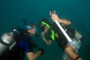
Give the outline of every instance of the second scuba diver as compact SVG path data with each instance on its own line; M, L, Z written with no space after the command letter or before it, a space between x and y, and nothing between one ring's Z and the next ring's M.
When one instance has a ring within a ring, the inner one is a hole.
M62 45L62 43L63 39L59 36L61 35L58 35L58 31L54 31L57 30L56 26L51 25L48 21L47 19L42 19L39 24L39 26L40 26L42 31L43 31L41 34L42 38L48 46L49 45L50 45L52 41L52 40L56 40L58 44L60 47L61 48L65 51L65 52L63 56L63 60L72 60L70 59L75 60L82 60L81 57L77 54L78 52L79 47L80 49L81 44L81 40L79 39L82 39L82 35L72 28L70 24L71 24L71 22L65 19L61 19L57 16L59 15L53 14L51 14L51 18L53 22L53 24L56 19L59 23L60 21L60 23L66 32L70 37L72 40L72 42ZM48 33L48 38L46 38L46 37Z

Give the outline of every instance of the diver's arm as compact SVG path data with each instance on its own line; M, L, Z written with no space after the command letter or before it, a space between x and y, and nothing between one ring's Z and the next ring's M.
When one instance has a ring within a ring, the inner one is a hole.
M53 14L52 14L51 18L53 21L54 22L56 20L61 23L65 25L70 25L71 23L71 22L65 19L61 19L57 16L59 15Z
M60 17L57 21L61 23L66 25L70 25L71 23L71 22L65 19L60 19Z
M45 38L42 38L49 47L52 41L50 40L47 41Z
M28 51L27 56L29 60L34 60L40 56L42 52L42 50L37 51L39 52L33 53L34 52L29 52Z
M49 46L51 44L52 40L46 40L45 36L45 32L42 32L41 37L42 35L42 38L47 45Z

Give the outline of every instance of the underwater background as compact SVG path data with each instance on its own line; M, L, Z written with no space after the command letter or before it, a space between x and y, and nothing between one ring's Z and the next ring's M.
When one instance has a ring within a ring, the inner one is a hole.
M79 25L83 27L86 32L90 35L90 0L0 0L0 37L3 33L7 32L11 32L12 27L13 28L22 27L24 26L23 19L23 18L27 20L27 23L31 22L36 24L38 28L38 33L40 34L41 32L39 25L38 27L38 23L39 23L41 19L46 18L50 21L51 21L49 14L49 11L52 10L56 10L57 14L60 15L61 18L64 18L70 20L72 23L73 28L75 29L82 34L85 38L85 39L81 46L79 50L79 54L83 60L90 60L90 36L89 36L76 24L71 21L73 21L77 22ZM48 47L42 39L41 36L37 37L39 38L34 38L34 44L35 42L38 46L38 48L34 48L35 51L37 51L39 47L43 48L45 52L43 52L45 53L36 59L37 60L62 60L63 51L62 50L57 44L56 41L52 41L52 44L49 46ZM26 56L25 60L28 60Z

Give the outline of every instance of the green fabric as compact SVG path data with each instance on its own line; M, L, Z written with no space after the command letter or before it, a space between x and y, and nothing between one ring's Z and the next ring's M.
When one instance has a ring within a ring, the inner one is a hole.
M54 32L55 31L51 30L52 34L51 36L52 40L55 40L54 36ZM48 24L44 22L40 22L45 25L50 29L50 28L49 24Z
M52 35L51 36L52 40L55 40L54 33L53 29L52 31L51 29Z
M45 25L49 28L51 27L47 24L48 23L43 22L40 22Z

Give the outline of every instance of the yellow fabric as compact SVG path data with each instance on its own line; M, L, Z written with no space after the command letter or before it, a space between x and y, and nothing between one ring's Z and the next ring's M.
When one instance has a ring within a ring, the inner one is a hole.
M75 36L78 40L79 39L83 36L75 30Z

